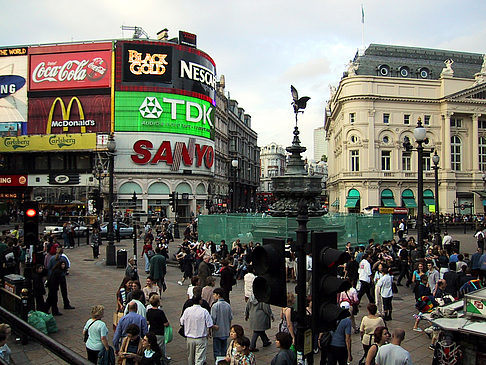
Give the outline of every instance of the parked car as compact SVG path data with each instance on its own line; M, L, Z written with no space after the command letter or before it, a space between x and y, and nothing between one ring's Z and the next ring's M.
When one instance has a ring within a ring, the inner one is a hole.
M133 227L127 225L127 224L121 222L119 223L120 237L132 237L133 235ZM105 238L107 237L108 229L108 223L102 223L100 227L100 235ZM115 221L113 225L114 233L116 236L116 229L115 231L116 223Z
M62 237L63 230L63 226L55 225L49 225L51 226L46 226L43 232L45 234L50 234L57 237ZM79 236L86 236L87 231L87 227L74 222L70 223L74 226L74 232L76 237Z

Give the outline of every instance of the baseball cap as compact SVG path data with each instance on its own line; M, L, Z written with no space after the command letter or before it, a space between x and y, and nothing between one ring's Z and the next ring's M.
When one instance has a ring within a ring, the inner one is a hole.
M346 301L342 302L341 301L340 307L344 309L349 309L350 307L350 303Z

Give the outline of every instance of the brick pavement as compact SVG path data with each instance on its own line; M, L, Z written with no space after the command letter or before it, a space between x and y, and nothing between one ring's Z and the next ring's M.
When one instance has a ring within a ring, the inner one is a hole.
M105 321L109 328L109 340L113 337L112 324L112 315L116 307L115 294L124 274L124 270L105 266L105 245L100 247L101 255L99 259L93 261L91 247L82 243L80 247L65 251L73 264L68 279L69 298L76 310L62 310L62 298L58 299L63 316L56 317L59 329L52 337L85 357L85 348L82 338L82 328L89 316L91 305L101 304L105 305ZM406 329L406 335L403 345L411 353L414 364L430 364L433 356L432 351L428 350L429 340L425 334L412 331L414 307L413 295L408 288L400 287L400 291L395 297L393 303L394 308L393 319L388 325L392 329L398 327ZM162 304L168 318L174 329L174 341L167 346L168 355L172 357L172 364L186 364L186 353L185 340L177 334L179 318L183 302L185 301L187 286L180 286L176 283L180 278L180 270L175 266L169 266L166 280L168 288L162 297ZM13 351L13 358L16 364L31 364L40 365L64 363L39 345L33 342L23 346L12 339L10 345ZM251 335L248 325L244 320L245 305L242 282L240 280L231 295L231 303L235 318L233 322L243 325L247 336ZM260 350L256 355L257 363L268 365L277 351L274 345L264 348L258 343ZM352 350L354 359L352 364L357 364L362 354L359 335L353 335ZM276 318L267 334L273 340L278 327L279 308L273 307ZM456 237L463 240L465 247L474 247L472 233L462 236L458 233ZM132 252L132 240L123 240L116 246ZM358 324L366 311L367 299L364 299L357 317ZM143 260L139 259L138 264L143 282L146 276L143 269ZM208 363L213 364L211 340L208 354ZM177 244L171 243L171 252L176 249ZM319 355L315 355L315 363L319 362Z

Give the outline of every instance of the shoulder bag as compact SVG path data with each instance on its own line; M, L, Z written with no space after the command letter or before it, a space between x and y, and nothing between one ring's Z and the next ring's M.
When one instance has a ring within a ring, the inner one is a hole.
M93 323L97 321L97 319L96 319L94 320L93 320L91 324L88 327L84 333L84 336L83 341L86 343L88 339L89 335L89 329L93 324Z

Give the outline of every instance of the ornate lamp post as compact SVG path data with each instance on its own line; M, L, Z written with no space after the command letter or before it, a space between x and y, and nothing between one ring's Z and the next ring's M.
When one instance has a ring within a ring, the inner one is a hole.
M439 208L439 197L438 193L439 191L438 174L439 166L438 166L440 159L439 155L437 154L437 150L435 150L432 160L434 164L435 189L435 210L436 208L435 215L436 222L435 229L435 242L436 244L440 244L440 229Z
M418 157L418 198L417 221L417 241L418 249L421 253L423 257L424 254L423 237L423 152L424 150L423 143L426 142L426 130L423 126L421 122L421 118L418 118L417 126L414 130L414 137L418 145L417 147Z
M116 143L112 134L111 134L108 141L107 145L109 158L109 183L108 206L108 219L109 217L108 226L108 232L107 234L108 244L106 248L106 265L112 266L116 265L116 254L115 256L116 248L114 242L113 208L114 192L114 156L116 148Z
M133 215L132 213L133 229L133 248L135 264L137 267L137 224L134 213ZM135 211L137 207L137 196L135 191L134 190L132 198L133 211L135 214Z

